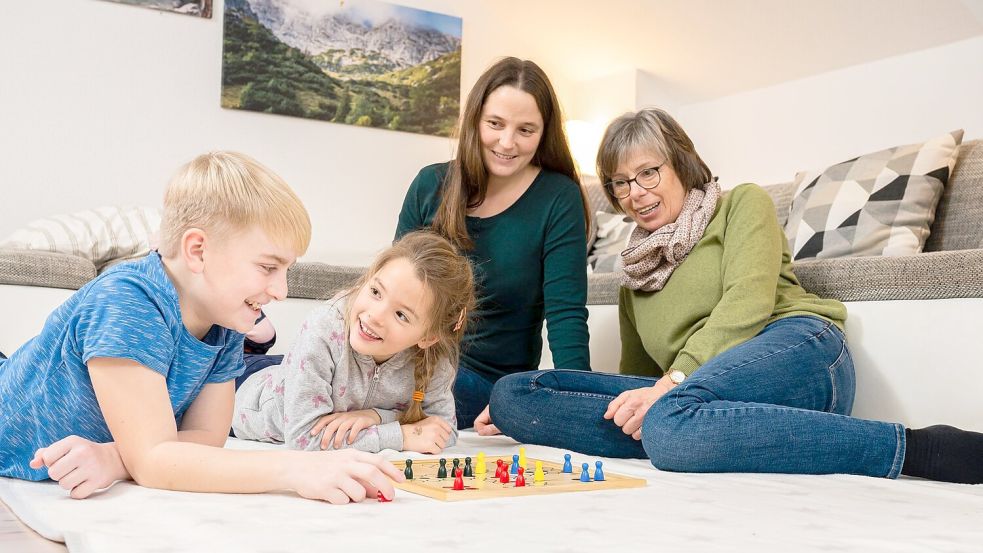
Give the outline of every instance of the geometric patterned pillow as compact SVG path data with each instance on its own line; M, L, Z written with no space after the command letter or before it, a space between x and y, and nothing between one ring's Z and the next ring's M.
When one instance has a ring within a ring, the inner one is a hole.
M621 252L626 248L630 236L635 226L635 221L623 214L597 211L594 219L597 226L596 238L588 254L588 265L594 273L616 272L622 269Z
M958 130L923 143L896 147L872 153L834 165L822 171L800 172L795 177L796 190L785 227L785 232L794 259L882 255L897 256L920 253L927 239L944 186L955 164L957 151L963 136L963 130Z

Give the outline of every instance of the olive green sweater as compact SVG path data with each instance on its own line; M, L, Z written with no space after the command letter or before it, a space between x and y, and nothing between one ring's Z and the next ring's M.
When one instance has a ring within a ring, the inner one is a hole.
M675 270L661 291L649 292L620 289L619 309L622 350L620 369L625 374L659 376L670 370L679 370L688 375L719 354L757 335L767 324L786 317L813 316L830 321L843 330L847 311L841 302L819 298L803 290L794 274L786 238L778 223L771 198L761 187L744 183L723 195L703 237Z

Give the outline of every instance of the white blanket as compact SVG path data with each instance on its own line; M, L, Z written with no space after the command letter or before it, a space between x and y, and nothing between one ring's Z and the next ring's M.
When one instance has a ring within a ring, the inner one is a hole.
M54 483L34 483L0 478L0 497L27 524L47 538L65 542L71 552L230 551L420 552L513 551L519 552L736 551L770 552L805 551L872 552L983 551L983 487L945 484L903 478L897 481L851 476L748 475L742 474L679 474L656 471L646 460L603 460L606 471L647 478L649 485L644 488L455 502L442 502L400 491L392 503L368 502L338 507L285 493L258 495L197 494L148 489L122 482L91 498L76 502ZM513 455L518 445L507 437L482 438L464 431L457 446L444 452L446 457ZM564 451L530 445L527 456L561 462ZM228 447L256 449L269 446L232 439ZM407 454L389 451L390 459L403 459ZM595 460L574 453L575 463Z

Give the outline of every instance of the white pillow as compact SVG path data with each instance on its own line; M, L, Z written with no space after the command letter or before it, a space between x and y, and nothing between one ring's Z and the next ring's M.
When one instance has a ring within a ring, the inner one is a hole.
M160 227L161 209L143 206L106 206L69 214L52 216L32 221L0 242L0 248L47 251L75 255L88 259L99 269L110 261L147 255Z

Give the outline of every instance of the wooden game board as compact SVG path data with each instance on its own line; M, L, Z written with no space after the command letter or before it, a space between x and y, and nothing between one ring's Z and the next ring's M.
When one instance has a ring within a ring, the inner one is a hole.
M504 484L495 478L496 462L500 458L510 463L511 457L486 456L487 471L485 476L464 477L465 490L452 490L454 479L451 475L451 458L447 457L448 478L436 478L439 462L437 458L413 459L414 479L394 484L399 489L444 501L455 501L504 497L642 487L647 484L646 480L617 474L604 471L605 480L599 481L583 482L579 480L582 462L589 462L589 474L593 477L595 460L573 456L573 473L562 473L562 464L542 460L545 482L535 483L533 473L537 459L529 457L526 463L530 466L525 472L526 487L515 487L515 475L510 475L510 483ZM405 467L404 461L392 461L401 470ZM463 466L464 456L459 456L461 461ZM477 455L469 455L474 461Z

